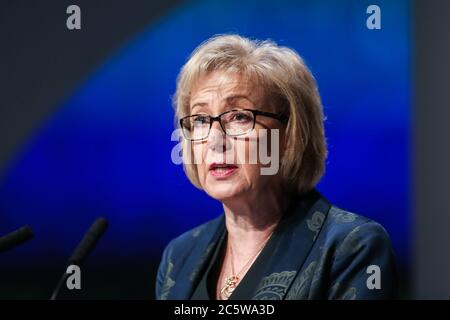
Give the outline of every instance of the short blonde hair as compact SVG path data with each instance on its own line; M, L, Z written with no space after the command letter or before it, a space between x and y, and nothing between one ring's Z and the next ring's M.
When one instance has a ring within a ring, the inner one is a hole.
M271 41L265 41L251 40L238 35L219 35L206 40L194 50L186 64L182 68L178 76L176 92L173 99L177 120L190 114L190 96L192 87L200 77L215 71L233 72L243 76L250 77L262 85L266 93L277 102L276 108L279 113L285 113L289 118L286 127L286 149L281 160L280 172L282 179L289 191L301 193L313 189L324 173L327 150L323 123L324 119L321 101L316 82L310 71L300 56L292 49L280 46ZM195 186L201 189L196 165L184 163L184 168L186 175ZM191 150L191 148L183 148L183 150ZM183 156L186 160L186 155L183 151Z

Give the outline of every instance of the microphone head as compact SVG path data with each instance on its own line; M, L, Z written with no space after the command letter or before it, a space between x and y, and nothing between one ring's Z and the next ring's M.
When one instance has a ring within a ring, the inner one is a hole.
M33 232L30 226L26 225L14 231L7 235L0 238L0 252L6 251L15 247L33 238Z
M107 220L102 217L94 221L90 228L81 241L68 261L68 265L76 265L80 266L92 250L97 242L100 238L107 228L108 224Z

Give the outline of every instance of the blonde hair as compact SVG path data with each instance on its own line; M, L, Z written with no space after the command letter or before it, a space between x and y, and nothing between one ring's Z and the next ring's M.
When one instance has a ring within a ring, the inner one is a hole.
M177 120L190 114L190 99L191 89L199 78L214 71L221 71L237 73L242 76L250 77L262 85L266 93L277 102L275 107L279 113L285 113L289 118L286 127L286 148L281 161L280 173L285 185L290 191L300 193L312 190L324 174L327 149L323 123L324 119L321 101L315 79L301 57L292 49L278 45L271 41L265 41L251 40L238 35L219 35L206 40L194 50L186 64L182 68L178 76L176 92L173 100ZM196 165L184 163L184 168L186 175L195 186L201 189L197 171ZM190 150L189 147L182 150Z

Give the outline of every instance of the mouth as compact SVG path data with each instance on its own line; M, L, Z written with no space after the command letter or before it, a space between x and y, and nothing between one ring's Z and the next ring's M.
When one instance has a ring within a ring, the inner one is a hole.
M233 174L238 168L237 166L232 164L216 163L212 163L209 167L209 171L211 175L218 178L222 178L227 177Z

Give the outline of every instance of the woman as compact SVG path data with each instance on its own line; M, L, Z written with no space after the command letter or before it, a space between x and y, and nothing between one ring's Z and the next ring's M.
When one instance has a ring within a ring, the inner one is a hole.
M164 252L157 276L156 299L375 299L392 298L396 296L395 264L389 239L385 231L379 224L361 216L341 210L331 204L314 189L323 174L327 151L324 133L322 105L314 78L297 53L292 50L269 41L259 42L236 35L225 35L211 38L196 49L180 72L174 102L184 139L183 154L185 172L192 183L223 204L224 214L172 240ZM265 147L270 159L262 161L261 150Z

